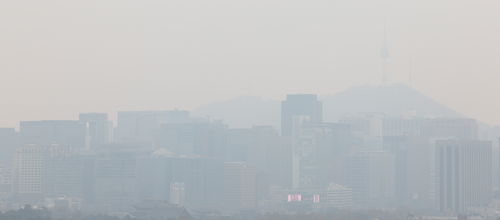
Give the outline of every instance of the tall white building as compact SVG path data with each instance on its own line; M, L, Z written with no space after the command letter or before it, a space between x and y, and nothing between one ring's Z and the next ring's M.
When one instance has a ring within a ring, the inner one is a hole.
M437 209L441 211L454 211L459 213L467 211L468 208L487 204L491 202L493 193L492 184L492 166L491 151L492 143L489 141L467 140L446 140L446 141L436 141L436 161Z
M355 205L367 207L375 207L386 206L394 200L395 194L395 155L382 152L370 152L357 152L344 155L342 160L343 164L343 186L353 189L352 190L353 201Z

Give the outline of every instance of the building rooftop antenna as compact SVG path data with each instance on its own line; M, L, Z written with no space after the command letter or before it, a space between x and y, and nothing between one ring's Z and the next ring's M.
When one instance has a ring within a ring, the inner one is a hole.
M386 84L387 80L386 71L386 60L389 56L389 53L386 44L385 24L385 18L384 16L383 33L383 45L380 54L380 56L383 60L383 84Z

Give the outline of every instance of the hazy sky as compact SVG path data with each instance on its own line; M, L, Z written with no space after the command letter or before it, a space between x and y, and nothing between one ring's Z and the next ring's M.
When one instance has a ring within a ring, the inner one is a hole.
M314 93L322 95L333 94L354 85L380 84L382 80L382 61L379 54L382 45L383 19L385 15L387 41L390 57L387 61L388 82L393 83L408 83L409 56L411 52L414 88L436 100L464 114L492 124L500 124L500 61L500 1L274 1L270 0L234 1L0 1L0 127L17 127L20 120L77 119L79 112L107 112L113 118L118 110L162 110L175 108L193 110L200 105L224 100L249 93L268 99L283 100L287 93Z

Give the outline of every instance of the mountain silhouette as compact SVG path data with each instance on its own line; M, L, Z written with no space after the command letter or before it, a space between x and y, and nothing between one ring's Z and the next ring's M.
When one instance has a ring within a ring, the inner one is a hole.
M369 112L379 112L383 113L387 116L399 116L403 114L405 110L412 109L416 110L417 115L432 114L436 117L466 117L454 110L436 101L404 84L391 84L389 85L376 86L372 85L354 86L346 90L333 95L321 96L319 98L323 103L323 121L328 122L338 122L338 120L344 113ZM253 125L271 125L280 128L280 118L281 100L264 100L260 97L252 96L241 96L225 101L201 106L191 113L192 116L199 117L205 117L208 115L215 119L223 119L224 123L229 125L230 128L249 128Z

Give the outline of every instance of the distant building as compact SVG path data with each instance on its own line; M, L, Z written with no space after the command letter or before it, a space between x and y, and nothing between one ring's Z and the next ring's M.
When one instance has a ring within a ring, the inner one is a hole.
M109 124L108 117L107 113L80 113L79 117L79 121L85 123L87 128L88 135L90 136L90 149L96 149L100 146L105 144L109 142Z
M268 161L269 178L270 184L279 186L290 189L292 188L292 180L293 172L292 163L293 165L292 158L293 152L292 137L274 137L268 142L269 146L269 163Z
M189 123L189 111L179 111L175 110L173 111L119 111L118 116L115 141L120 141L124 138L137 137L135 136L144 137L149 136L153 137L157 137L160 132L161 124L172 123Z
M0 201L10 197L12 193L12 170L13 169L1 166L0 167Z
M146 157L137 157L136 199L155 198L168 198L171 203L191 206L189 207L222 208L224 201L224 162L222 159L212 158L188 157L176 157L170 152L163 148L161 148Z
M311 122L322 123L323 113L322 102L317 100L317 95L309 94L287 94L287 100L281 102L281 136L293 136L293 116L301 115L305 116L309 116Z
M382 123L382 130L383 136L397 136L409 134L415 135L419 135L420 133L421 121L425 118L422 116L417 116L415 110L407 110L403 116L399 116L395 117L387 116L384 117Z
M328 204L330 207L334 207L340 209L344 208L348 208L352 206L352 189L343 186L338 184L332 183L327 187L327 200Z
M99 152L99 155L95 163L95 175L94 173L95 183L94 189L95 197L95 203L100 206L110 208L120 208L129 206L135 203L136 177L136 161L137 152L134 146L119 144L110 144L103 146Z
M345 114L339 119L339 123L350 124L353 132L353 136L352 145L353 150L378 151L383 150L382 141L382 129L384 114L376 112L360 112L358 113Z
M12 156L14 152L14 147L19 145L20 143L20 137L19 132L15 131L15 129L13 128L0 128L0 166L8 167L12 167Z
M212 157L221 158L225 160L227 159L227 134L228 126L221 123L177 123L173 124L164 124L161 126L160 141L160 146L170 151L176 155L198 155L202 157Z
M238 209L245 207L255 207L256 201L255 197L256 193L255 185L256 187L255 176L255 168L253 165L249 165L243 162L226 162L225 165L225 206L227 210L231 210Z
M358 206L367 207L382 207L392 205L395 197L395 158L393 154L389 154L382 152L354 152L356 153L346 154L343 157L343 186L347 187L352 189L352 193L353 203Z
M279 137L279 131L272 126L254 126L250 129L228 129L228 162L246 162L255 166L256 172L260 175L267 175L269 178L270 184L278 185L289 188L291 187L291 163L292 143L290 137Z
M358 112L360 113L349 114L345 114L339 119L339 123L349 124L354 125L360 125L362 129L364 136L375 137L382 137L382 125L384 114L376 112Z
M490 141L467 140L449 140L445 141L436 141L436 161L437 209L441 211L454 211L458 213L463 213L467 211L469 207L481 206L492 202L492 162L491 151L492 145Z
M430 138L437 138L454 136L460 140L478 140L478 126L475 119L457 118L437 118L433 119L427 118L422 120L421 124L420 133L422 136L426 136Z
M429 141L426 137L411 135L405 136L384 136L384 151L395 155L395 195L397 200L400 204L404 204L408 207L426 208L429 204Z
M86 126L84 122L67 120L49 120L45 121L20 121L20 128L21 144L34 144L38 146L46 146L54 142L56 142L61 145L68 146L74 148L85 148L86 130Z
M47 198L54 198L63 197L74 198L74 197L82 199L83 198L84 168L84 158L71 154L71 149L66 147L67 153L54 156L46 157L45 160L44 197Z
M15 151L13 157L13 164L12 177L13 181L12 188L14 199L19 202L35 204L44 201L46 188L45 186L46 182L46 161L53 157L66 157L71 155L71 148L57 144L52 144L50 145L42 146L28 145L15 147Z
M327 187L332 181L340 184L342 177L342 172L341 168L342 162L342 155L350 152L351 148L351 136L349 124L330 123L313 123L309 122L309 116L294 116L293 145L293 188L296 189L300 187Z

